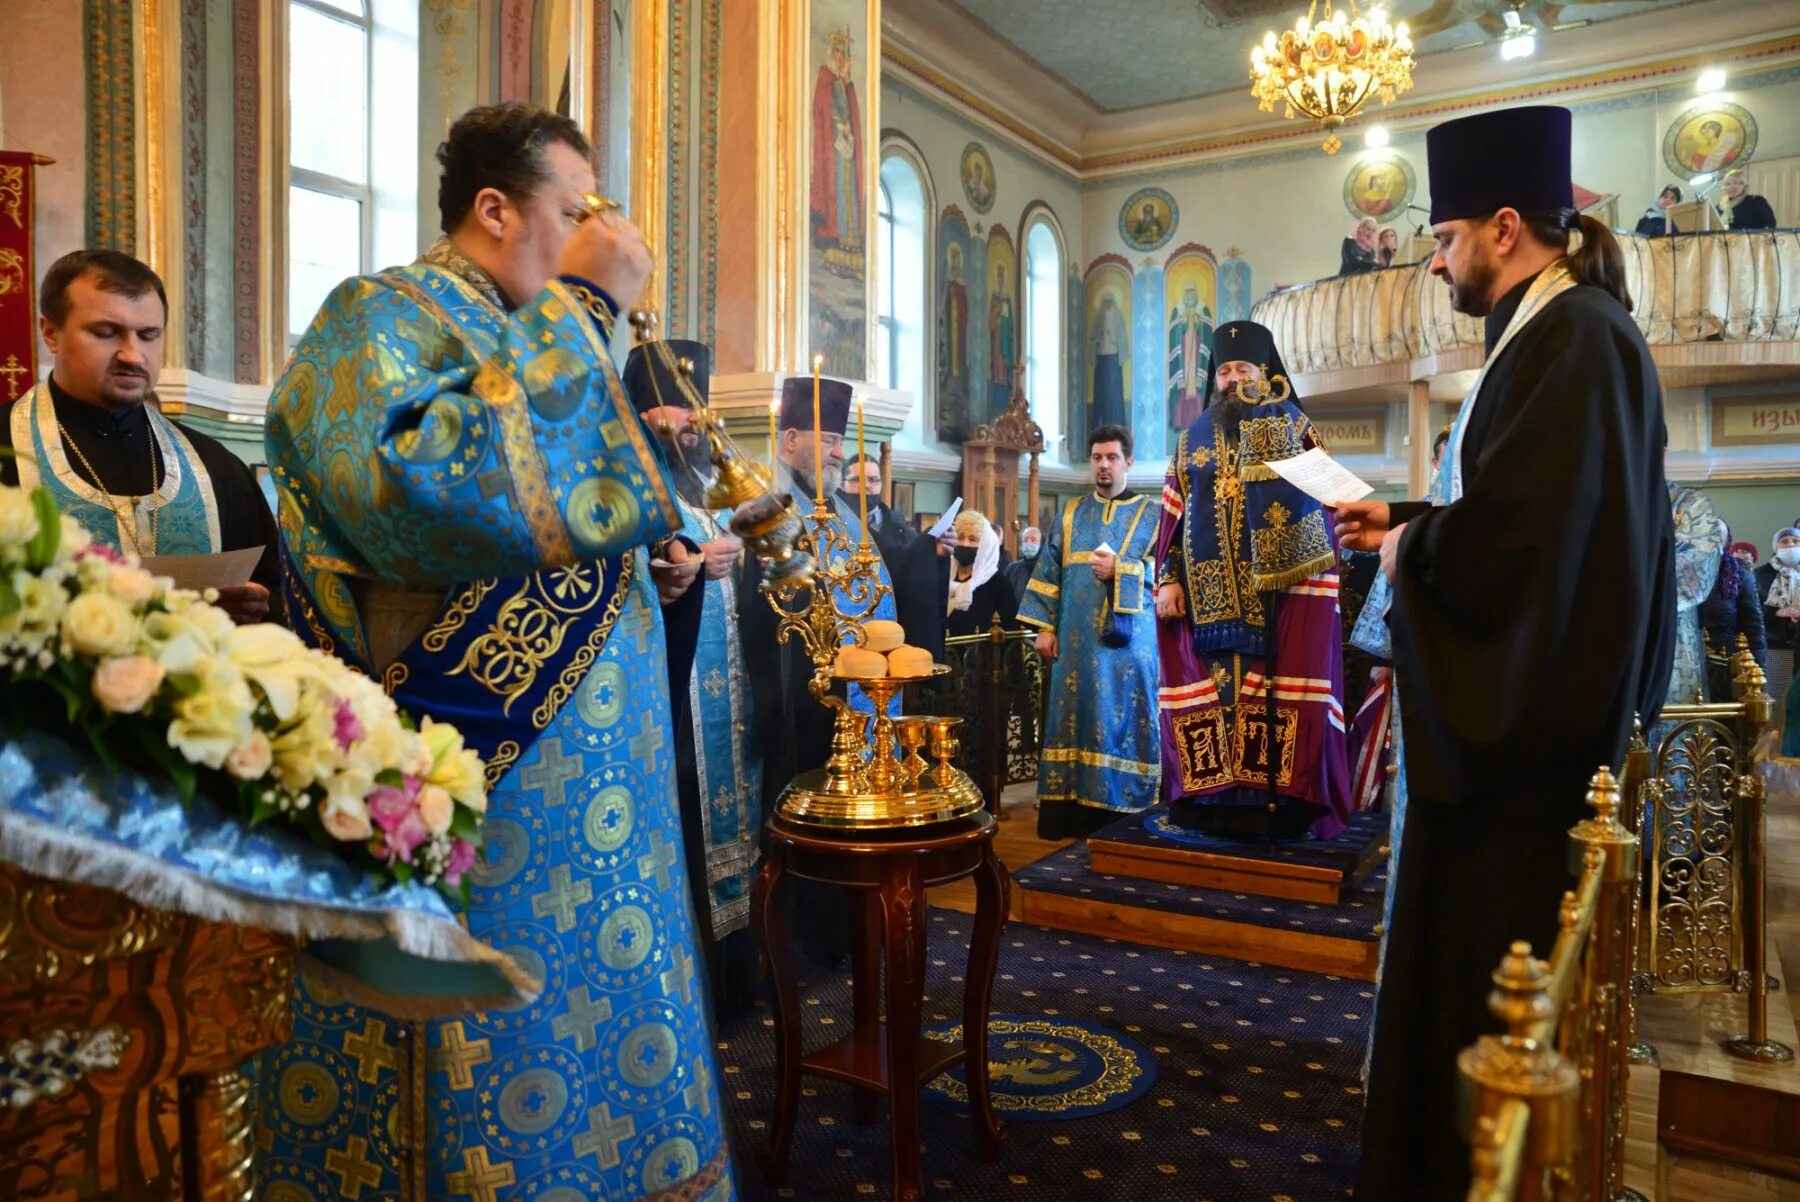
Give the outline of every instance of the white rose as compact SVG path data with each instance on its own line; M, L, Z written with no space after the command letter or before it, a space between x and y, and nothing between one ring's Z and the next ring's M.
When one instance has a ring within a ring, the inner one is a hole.
M228 756L242 744L248 742L253 731L251 714L255 701L236 673L210 672L200 679L198 690L176 703L176 717L168 730L168 742L190 762L220 769Z
M0 549L22 548L34 538L39 528L35 510L27 494L18 488L0 489Z
M416 800L419 815L432 835L443 835L449 830L454 813L455 806L449 794L442 787L426 784L419 790Z
M374 831L366 805L360 798L330 798L319 811L321 820L327 832L335 839L345 842L357 842L369 839Z
M96 668L91 681L91 692L103 707L113 713L131 714L139 712L155 694L163 679L164 670L161 664L145 656L132 655L106 659Z
M63 634L71 647L79 654L97 657L127 654L135 647L139 626L137 619L121 601L107 593L89 592L76 597L69 605L62 619Z
M106 578L106 588L119 600L135 609L145 606L155 594L157 589L155 577L141 568L113 565Z
M0 629L13 629L25 634L44 634L57 628L67 607L67 593L60 585L23 571L15 571L12 577L14 590L20 601L20 608L10 617L0 620Z
M252 781L261 779L270 769L273 757L272 747L267 737L260 731L253 731L248 741L241 744L226 757L224 766L231 775L241 780Z

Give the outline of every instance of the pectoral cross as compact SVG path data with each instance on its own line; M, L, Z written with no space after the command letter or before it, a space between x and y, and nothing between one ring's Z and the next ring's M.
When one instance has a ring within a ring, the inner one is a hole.
M30 376L30 369L19 363L16 355L9 354L4 365L0 365L0 376L6 379L6 395L4 399L8 401L14 400L23 394L17 383L17 376Z

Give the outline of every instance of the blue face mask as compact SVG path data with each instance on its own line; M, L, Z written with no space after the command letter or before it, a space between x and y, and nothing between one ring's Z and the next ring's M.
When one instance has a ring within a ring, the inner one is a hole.
M1027 559L1033 559L1039 554L1040 548L1040 544L1029 542L1025 542L1021 544L1020 551L1021 557Z
M1800 565L1800 547L1787 547L1776 550L1775 558L1784 565L1793 566Z

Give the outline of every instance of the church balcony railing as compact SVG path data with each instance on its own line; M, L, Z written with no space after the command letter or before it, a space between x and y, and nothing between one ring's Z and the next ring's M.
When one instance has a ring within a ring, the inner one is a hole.
M1548 960L1534 959L1528 944L1515 942L1493 975L1489 1005L1508 1033L1483 1037L1457 1058L1464 1094L1461 1111L1471 1154L1470 1202L1552 1199L1563 1202L1636 1198L1623 1184L1632 1013L1629 1004L1631 914L1641 864L1640 841L1620 820L1621 789L1604 766L1593 778L1587 799L1595 814L1570 830L1570 858L1579 871L1577 886L1563 895L1557 936Z
M1800 230L1720 231L1654 238L1618 233L1636 320L1668 385L1681 386L1744 380L1800 370ZM1453 376L1444 390L1433 389L1435 399L1458 399L1483 358L1484 323L1452 310L1447 286L1430 275L1429 260L1413 264L1325 279L1284 289L1257 302L1252 317L1271 329L1298 390L1311 399L1342 393L1399 397L1409 383Z

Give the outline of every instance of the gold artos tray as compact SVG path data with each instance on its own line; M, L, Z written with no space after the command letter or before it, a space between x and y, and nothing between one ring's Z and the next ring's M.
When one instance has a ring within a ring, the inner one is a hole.
M799 774L782 794L776 813L786 823L843 830L881 830L924 826L976 814L985 804L978 787L952 762L960 749L957 718L916 715L891 718L886 711L893 696L905 686L949 673L947 666L935 665L930 673L902 676L865 677L834 675L835 680L864 688L875 708L872 746L864 734L868 717L833 698L839 716L832 757L825 768ZM937 764L930 764L919 753L928 747Z

